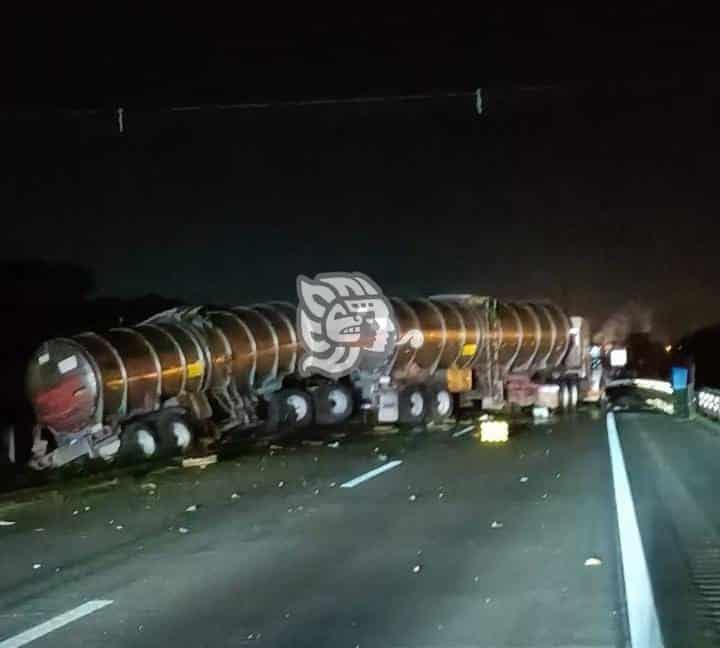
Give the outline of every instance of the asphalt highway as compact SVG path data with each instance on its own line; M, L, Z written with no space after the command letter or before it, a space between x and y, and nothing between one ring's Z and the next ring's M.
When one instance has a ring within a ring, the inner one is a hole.
M0 503L0 647L220 646L480 646L587 647L626 646L627 636L618 537L605 419L596 408L542 424L516 424L507 443L482 443L472 422L460 421L448 429L377 432L352 426L339 438L253 450L205 468L169 467L152 472L84 483Z

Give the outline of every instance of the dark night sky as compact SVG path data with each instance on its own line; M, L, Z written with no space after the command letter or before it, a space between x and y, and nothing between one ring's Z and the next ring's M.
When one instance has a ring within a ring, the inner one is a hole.
M720 237L716 190L720 138L713 121L718 76L710 53L713 36L698 17L680 16L669 3L652 10L587 16L554 8L532 14L489 11L474 20L447 12L395 15L292 14L257 10L234 15L201 8L191 18L174 13L134 14L119 5L106 15L80 7L18 18L3 60L17 61L3 89L1 206L12 227L5 235L6 257L79 261L95 269L100 293L131 296L154 292L198 302L228 302L291 296L296 273L359 269L373 276L388 292L401 294L464 291L502 295L552 297L599 323L632 298L654 311L657 333L674 335L720 319L716 254ZM486 112L478 117L472 97L394 103L190 112L168 112L170 106L320 97L463 91L485 88ZM125 105L127 132L119 136L111 109Z

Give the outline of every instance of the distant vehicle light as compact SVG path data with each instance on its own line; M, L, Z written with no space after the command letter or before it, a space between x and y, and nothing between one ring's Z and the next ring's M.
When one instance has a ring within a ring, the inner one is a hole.
M627 365L627 349L623 348L619 348L617 349L612 349L610 352L610 363L611 367L623 367Z
M668 354L669 353L672 351L672 345L668 345L666 347L665 345L665 350Z

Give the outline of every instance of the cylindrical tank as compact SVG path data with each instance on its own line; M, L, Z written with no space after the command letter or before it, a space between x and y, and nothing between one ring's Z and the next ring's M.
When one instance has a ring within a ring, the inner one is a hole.
M532 372L548 368L552 369L560 365L568 351L570 340L570 322L568 316L556 305L549 302L512 302L498 301L496 305L495 327L492 336L497 349L499 363L504 372L517 371Z
M44 343L31 358L27 372L27 389L38 423L67 434L78 432L94 424L124 418L158 409L165 400L178 396L226 388L232 380L240 394L262 386L270 379L281 378L295 370L298 348L291 306L286 304L261 304L254 307L212 311L205 314L160 315L134 327L112 329L102 334L85 333L69 338L57 338Z
M475 365L480 359L487 343L486 319L478 305L457 299L437 297L439 298L404 300L391 297L391 301L400 329L399 334L400 338L411 329L419 329L423 335L423 345L415 350L407 345L399 350L394 366L395 371L405 369L409 363L413 362L421 368L430 371L446 369L452 367L467 368Z
M502 373L514 371L533 372L541 369L557 367L565 357L569 344L570 321L566 314L554 304L541 302L514 302L473 298L469 296L445 296L426 299L403 300L395 298L391 299L400 330L400 337L413 327L423 332L423 345L418 349L400 349L393 369L404 369L412 361L421 368L431 371L453 367L462 368L474 367L489 359L498 363ZM489 347L493 352L488 356L484 353Z

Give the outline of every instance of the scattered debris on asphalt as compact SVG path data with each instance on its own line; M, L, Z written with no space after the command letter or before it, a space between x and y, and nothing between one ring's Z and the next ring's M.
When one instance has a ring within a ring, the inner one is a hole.
M187 534L189 531L189 529L184 527L180 527L179 526L178 531L180 534Z
M503 523L495 520L490 524L491 528L501 528L503 527Z
M528 482L528 478L527 476L524 476L520 477L520 482L522 483L526 483Z
M283 488L285 486L285 482L281 480L282 481L279 481L277 485L278 487L279 488Z
M603 561L598 558L593 556L586 559L584 563L584 566L589 567L601 566Z
M384 454L380 454L379 453L378 458L381 462L385 462L388 460L388 456Z
M91 509L92 508L88 505L87 505L83 507L83 511L85 512L89 512Z
M420 573L422 569L422 566L419 564L415 564L412 569L413 573Z
M123 525L117 525L116 524L115 529L119 531L124 529Z
M337 441L326 444L328 445L327 446L327 447L334 448L338 448L340 445L341 444Z
M212 454L204 457L190 457L182 459L182 467L185 468L195 467L202 468L212 464L217 463L217 459L218 459L216 454Z
M240 497L240 496L237 492L233 492L231 496L231 499L236 499Z
M33 569L36 570L41 568L42 566L42 564L40 563L34 563L32 566Z
M140 485L140 489L144 491L151 491L150 494L154 494L154 491L158 490L157 489L157 484L153 482L147 482Z
M411 494L408 499L409 499L410 502L412 502L416 501L417 497L415 494Z
M185 512L193 512L197 511L198 507L198 506L194 504L187 507L186 506Z

